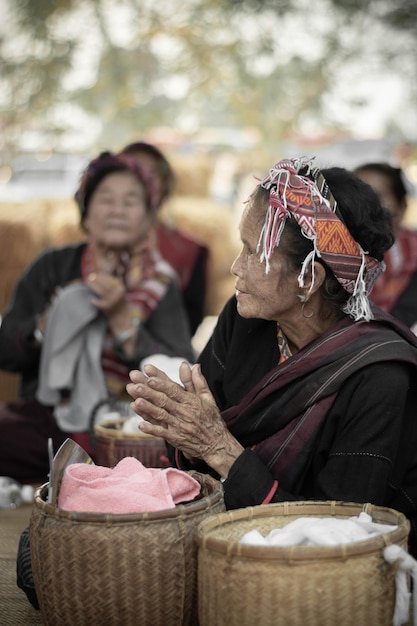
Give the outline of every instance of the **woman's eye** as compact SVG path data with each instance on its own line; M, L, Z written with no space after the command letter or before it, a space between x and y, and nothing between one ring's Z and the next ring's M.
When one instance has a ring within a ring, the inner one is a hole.
M138 208L142 206L142 204L139 199L132 199L125 202L126 209L127 208Z
M110 197L106 196L102 196L100 199L101 203L107 205L111 204L112 203L112 199Z
M242 255L247 258L250 258L256 255L256 250L252 249L245 241L243 244L242 242Z
M134 207L141 206L143 203L143 198L137 194L133 194L128 196L124 199L124 203L126 207Z

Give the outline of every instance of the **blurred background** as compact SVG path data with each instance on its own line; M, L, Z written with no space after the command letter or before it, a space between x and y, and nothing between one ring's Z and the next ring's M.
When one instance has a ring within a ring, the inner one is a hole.
M415 190L417 183L417 0L151 0L0 0L1 115L0 156L0 219L30 224L36 250L52 243L60 244L79 236L76 232L78 217L72 198L84 164L101 150L119 150L127 143L141 139L155 144L166 153L177 175L177 187L167 212L184 229L208 243L225 276L235 253L234 240L242 206L257 177L282 157L315 156L317 165L354 167L366 161L385 161L403 168L408 180L410 200L406 221L417 229ZM215 300L215 286L207 313L216 314L228 293L230 284ZM230 241L221 240L224 232L230 232Z
M316 155L318 163L354 166L364 160L385 159L403 164L412 183L417 183L417 0L189 0L0 0L1 116L0 184L2 198L22 199L45 195L72 196L83 162L101 149L118 149L131 140L145 137L166 150L179 167L205 165L209 194L230 202L240 176L262 170L279 158L303 154Z

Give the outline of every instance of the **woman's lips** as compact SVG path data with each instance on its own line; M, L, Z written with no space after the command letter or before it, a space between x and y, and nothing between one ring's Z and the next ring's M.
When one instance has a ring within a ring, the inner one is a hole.
M243 290L236 289L235 295L236 293L236 298L239 299L248 295L247 292L241 291Z
M127 222L123 220L117 219L110 219L106 221L106 226L110 227L119 228L127 228L128 226Z

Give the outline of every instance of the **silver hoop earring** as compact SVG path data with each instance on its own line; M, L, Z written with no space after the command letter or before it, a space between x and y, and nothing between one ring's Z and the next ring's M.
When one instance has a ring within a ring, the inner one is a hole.
M304 310L306 303L307 302L303 302L302 306L301 307L301 312L302 316L306 319L309 319L313 317L314 313L313 309L308 315L306 315Z
M306 295L304 294L297 294L298 299L299 297L300 302L301 302L305 303L306 301Z

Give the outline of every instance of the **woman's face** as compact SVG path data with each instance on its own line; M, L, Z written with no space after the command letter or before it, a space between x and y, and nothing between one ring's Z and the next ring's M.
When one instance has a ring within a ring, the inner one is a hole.
M360 178L366 183L371 186L378 196L382 205L391 212L394 231L397 231L403 219L406 208L406 202L399 202L392 190L391 182L389 178L381 173L374 171L358 171L358 177Z
M260 263L260 253L256 252L259 236L263 222L260 212L253 204L249 203L244 212L240 226L242 249L232 266L231 271L236 278L235 286L238 312L243 318L255 318L278 321L281 325L285 321L290 322L300 312L300 301L297 296L300 292L297 279L299 272L290 269L290 264L283 251L282 242L274 251L271 259L269 273L265 274L265 262ZM285 227L280 241L285 243Z
M90 242L98 246L113 249L131 249L146 237L153 221L152 217L146 207L145 193L142 185L133 173L124 171L109 174L98 184L91 197L88 207L87 215L84 221L84 225L89 235Z

